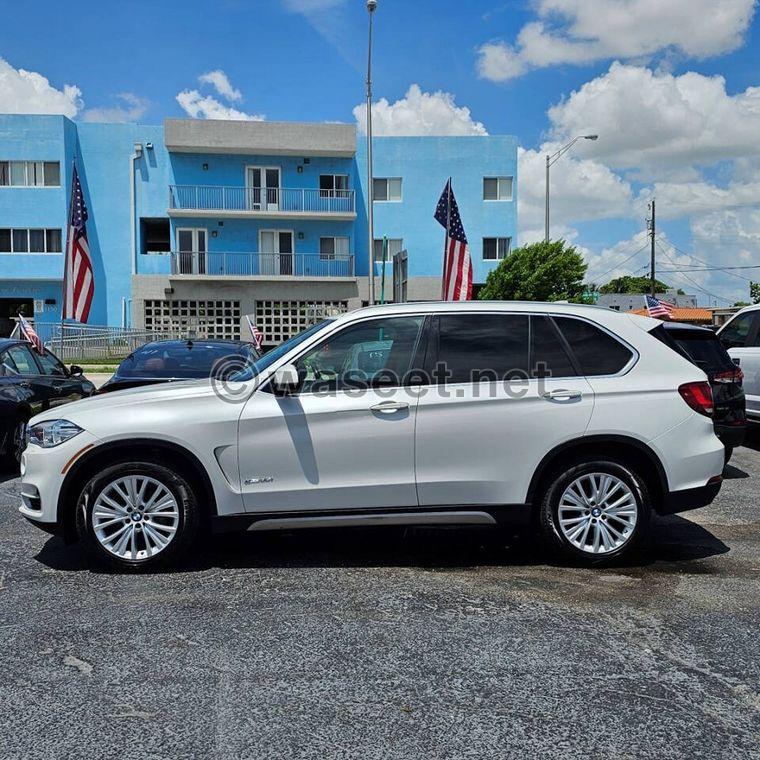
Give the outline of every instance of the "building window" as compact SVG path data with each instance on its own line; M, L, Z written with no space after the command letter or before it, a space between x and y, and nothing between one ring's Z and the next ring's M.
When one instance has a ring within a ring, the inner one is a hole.
M513 177L484 177L483 182L483 199L487 201L509 201L513 200Z
M402 178L375 178L373 181L373 197L375 201L402 201Z
M322 174L319 179L320 197L332 198L330 197L343 198L348 197L348 183L349 179L348 175L342 174Z
M393 239L387 238L387 247L386 262L393 262L393 256L404 249L403 239ZM374 245L373 256L375 262L382 263L383 259L383 239L374 239Z
M60 229L18 229L0 228L0 253L62 253L62 234Z
M345 258L349 256L349 237L320 237L320 259L325 260L334 260L337 258Z
M60 162L26 161L0 161L0 186L28 187L39 186L60 186Z
M483 260L500 260L505 258L509 255L511 246L511 238L507 237L499 237L497 238L483 238Z

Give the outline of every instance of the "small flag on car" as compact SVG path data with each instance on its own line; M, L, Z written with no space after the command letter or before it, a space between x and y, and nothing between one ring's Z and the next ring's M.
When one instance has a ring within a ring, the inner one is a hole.
M661 319L668 319L672 318L675 305L669 302L659 299L650 295L645 295L645 302L648 313L650 317Z
M254 325L250 318L250 316L246 315L246 319L248 324L254 346L257 350L261 349L263 342L264 336L258 327L259 326Z
M20 314L18 315L19 323L19 330L24 339L32 344L40 355L45 355L45 350L44 345L38 335L33 326Z

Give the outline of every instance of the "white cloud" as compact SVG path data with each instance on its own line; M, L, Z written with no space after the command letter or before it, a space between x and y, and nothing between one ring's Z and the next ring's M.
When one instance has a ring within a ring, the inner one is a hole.
M551 223L552 236L557 237L561 229L570 230L570 225L577 222L630 216L632 204L632 191L630 185L604 165L594 160L583 160L566 155L551 172L550 195ZM539 151L518 149L518 217L522 242L530 230L541 230L542 240L545 208L545 153L553 151L553 146L544 145Z
M77 86L67 84L60 90L51 85L48 79L39 73L14 68L4 59L0 58L0 112L22 114L61 114L72 118L76 116L82 106L81 91Z
M233 87L228 77L224 71L220 69L216 69L202 74L198 77L198 81L202 84L210 84L215 88L219 95L230 101L236 102L242 99L241 91Z
M584 64L613 58L640 59L675 50L690 57L703 58L728 52L740 46L754 13L756 0L619 0L536 0L535 6L538 18L522 27L513 45L496 39L479 47L478 70L481 77L498 82L512 79L531 69L561 64Z
M205 96L195 89L183 91L177 94L176 99L180 106L191 118L202 119L240 120L263 121L265 116L247 113L223 104L212 96Z
M149 101L139 97L132 93L126 92L116 95L117 100L121 101L122 105L87 109L81 113L82 121L115 123L132 122L139 120L145 113L149 105Z
M591 131L600 134L600 140L592 146L594 156L616 167L675 167L713 164L721 160L760 154L760 87L751 87L735 95L728 95L724 78L689 72L679 76L655 72L648 68L613 63L607 73L588 82L548 112L554 138L561 139Z
M433 93L423 92L418 84L412 84L404 97L391 104L385 97L372 104L373 133L379 136L424 135L488 135L487 130L483 124L472 119L469 108L456 106L453 94L438 91ZM352 110L361 132L366 134L366 106L358 105Z

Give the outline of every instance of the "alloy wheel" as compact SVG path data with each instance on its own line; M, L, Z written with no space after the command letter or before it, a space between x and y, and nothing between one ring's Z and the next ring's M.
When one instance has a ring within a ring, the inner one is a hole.
M115 480L105 486L95 500L92 513L92 524L94 533L101 546L109 553L121 559L136 561L148 559L162 552L176 536L179 526L179 510L177 499L163 483L151 477L139 475L129 475Z
M16 463L20 463L22 455L26 445L26 428L27 426L25 421L20 421L14 428L12 436L11 447L12 454Z
M566 540L577 549L590 554L603 554L615 551L624 546L632 537L638 520L639 510L637 501L632 490L622 479L608 473L588 473L577 478L568 485L561 497L558 510L559 527Z

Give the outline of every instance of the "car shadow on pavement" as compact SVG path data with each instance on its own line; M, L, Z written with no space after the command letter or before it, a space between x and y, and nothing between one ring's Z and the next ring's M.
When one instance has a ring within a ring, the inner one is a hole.
M206 545L180 566L159 571L163 573L197 572L210 569L315 568L352 568L397 567L449 569L495 566L574 566L549 551L532 534L487 528L462 527L414 528L365 528L321 529L260 534L228 534L212 536ZM678 516L655 518L649 537L633 555L609 566L619 568L638 568L692 562L727 553L730 548L702 526ZM108 572L92 565L78 545L67 546L60 538L50 538L35 558L49 568L62 571L79 571Z

